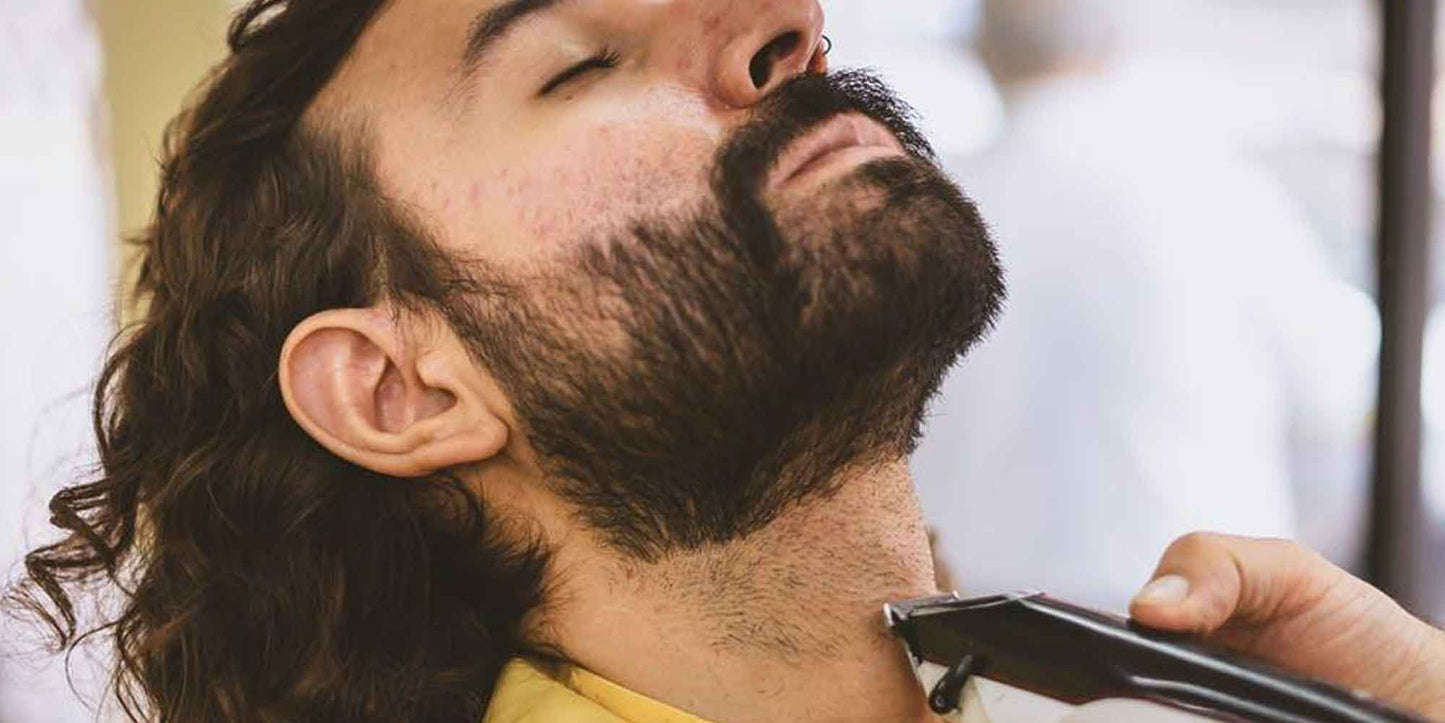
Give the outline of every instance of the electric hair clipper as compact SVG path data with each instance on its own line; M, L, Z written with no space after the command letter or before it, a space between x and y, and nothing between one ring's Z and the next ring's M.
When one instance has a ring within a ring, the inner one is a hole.
M1078 706L1117 699L1157 711L1138 720L1214 720L1277 723L1425 723L1421 718L1393 709L1365 695L1298 678L1185 637L1146 630L1122 618L1089 610L1038 594L1020 593L965 600L955 594L906 601L884 606L887 626L905 645L935 712L966 721L1061 720ZM965 708L983 708L981 697L996 703L1016 694L1034 700L1032 714L965 713ZM980 685L992 686L991 692L979 694Z

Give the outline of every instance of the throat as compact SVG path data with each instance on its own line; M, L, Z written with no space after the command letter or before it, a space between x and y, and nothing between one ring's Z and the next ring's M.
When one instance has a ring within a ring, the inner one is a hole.
M932 560L917 500L903 460L847 473L832 495L792 510L745 539L667 556L657 563L642 564L579 545L557 549L553 603L536 629L547 631L548 644L576 664L633 691L715 723L748 723L783 720L837 723L928 720L927 704L900 645L886 631L881 610L886 602L936 593Z

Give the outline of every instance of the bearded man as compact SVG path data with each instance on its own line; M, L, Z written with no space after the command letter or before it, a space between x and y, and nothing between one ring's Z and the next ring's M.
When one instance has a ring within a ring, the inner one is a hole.
M66 584L104 575L125 592L118 614L105 620L119 651L118 696L134 718L167 721L922 721L932 716L905 657L880 625L883 602L935 593L933 563L906 467L927 401L947 369L987 330L1004 294L994 251L975 209L939 170L901 103L867 73L828 73L822 10L815 0L256 0L234 22L230 57L173 128L153 227L138 239L144 255L138 290L148 309L111 356L96 396L102 474L55 497L54 521L72 536L27 558L32 582L18 595L72 645L81 622Z

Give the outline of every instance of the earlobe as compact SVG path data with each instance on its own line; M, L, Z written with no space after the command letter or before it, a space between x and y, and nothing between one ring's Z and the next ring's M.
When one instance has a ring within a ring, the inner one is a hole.
M496 402L485 399L479 373L466 354L433 325L418 322L404 329L402 320L380 309L342 309L322 312L304 321L292 332L283 349L278 370L284 401L297 424L329 451L360 466L390 476L417 477L489 459L505 448L509 432L505 422L491 411Z

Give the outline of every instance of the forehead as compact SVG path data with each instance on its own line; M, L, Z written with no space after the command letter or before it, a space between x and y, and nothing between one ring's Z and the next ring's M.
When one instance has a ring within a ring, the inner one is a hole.
M502 0L389 0L357 43L337 75L317 100L318 108L344 111L372 111L396 104L437 103L443 98L445 80L456 70L471 22L479 14L502 4Z

